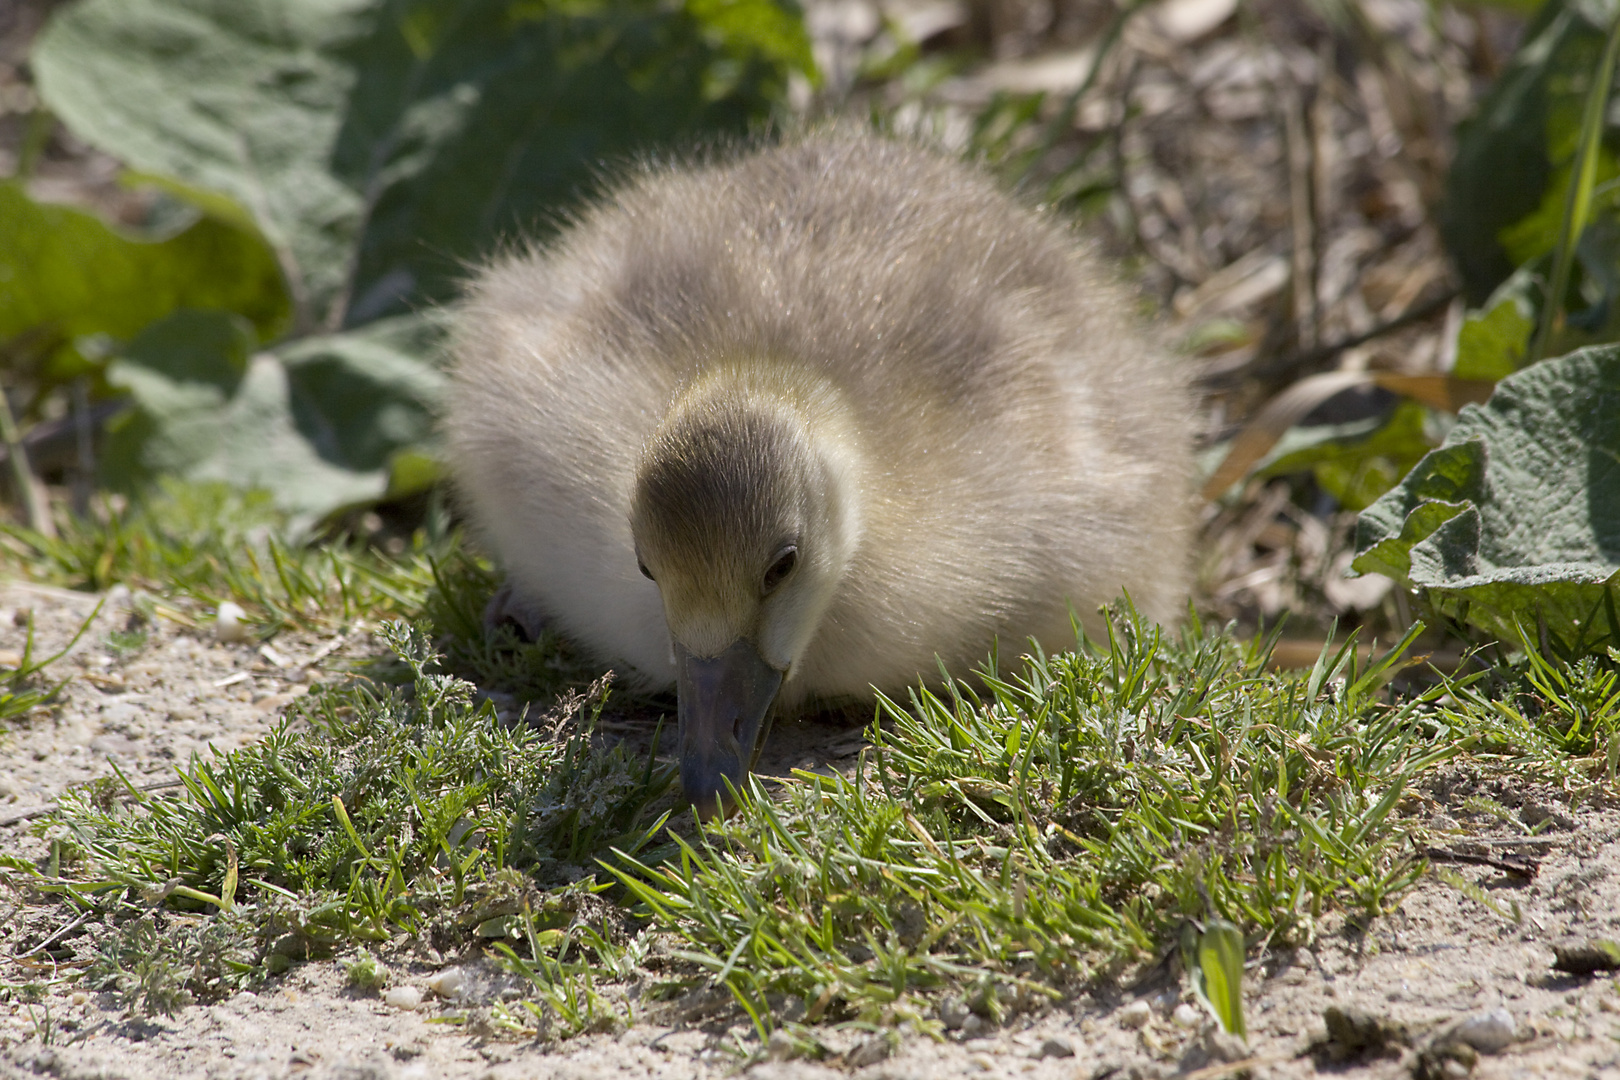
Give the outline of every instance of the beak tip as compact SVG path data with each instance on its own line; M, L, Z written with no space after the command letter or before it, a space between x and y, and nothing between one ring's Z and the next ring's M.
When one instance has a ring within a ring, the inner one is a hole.
M704 796L691 797L693 810L699 820L705 822L711 821L722 817L730 808L724 798L716 793Z
M682 783L686 796L702 818L708 819L729 808L733 802L727 790L727 779L737 789L742 788L746 773L736 756L729 756L729 761L683 762Z
M677 646L679 668L678 695L681 782L687 796L702 818L710 818L731 809L735 800L729 797L727 785L742 789L757 751L783 674L769 665L749 641L740 639L714 658L696 658Z

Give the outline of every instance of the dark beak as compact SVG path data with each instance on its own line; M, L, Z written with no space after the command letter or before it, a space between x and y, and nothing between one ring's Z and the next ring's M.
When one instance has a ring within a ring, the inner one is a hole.
M770 665L747 639L739 639L715 657L698 658L676 643L680 771L684 790L703 818L718 813L726 798L726 780L740 790L763 742L763 727L782 682L783 673Z

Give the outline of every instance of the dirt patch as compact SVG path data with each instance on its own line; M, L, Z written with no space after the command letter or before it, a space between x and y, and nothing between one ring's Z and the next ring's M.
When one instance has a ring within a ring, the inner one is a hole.
M1232 1074L1246 1060L1255 1076L1465 1075L1496 1076L1620 1076L1620 992L1612 976L1555 972L1553 945L1570 938L1620 938L1620 811L1567 808L1552 797L1454 769L1437 777L1415 811L1475 838L1504 806L1544 827L1533 845L1452 844L1451 884L1432 876L1364 932L1335 915L1324 919L1310 948L1264 953L1251 965L1247 998L1251 1031L1247 1050L1218 1044L1203 1014L1185 1003L1178 978L1144 979L1136 990L1106 987L996 1030L945 1003L946 1037L821 1029L830 1057L820 1062L774 1059L718 1000L643 1005L629 1030L551 1044L502 1035L495 1007L517 987L475 949L452 957L403 938L381 950L395 986L419 990L421 1005L409 1011L347 986L341 958L303 963L252 991L155 1019L132 1018L111 993L86 992L62 978L96 954L95 928L74 925L68 908L16 887L0 892L0 981L0 1076L115 1077L682 1077L746 1073L760 1078L1013 1076L1083 1078ZM31 829L32 812L72 785L111 775L113 762L135 784L169 783L175 764L212 747L226 751L263 735L290 699L381 647L369 633L282 636L268 652L250 644L227 645L161 621L141 640L130 634L128 594L99 598L29 585L0 586L0 651L20 652L31 611L39 650L62 649L102 599L102 613L53 673L76 676L53 705L9 726L0 758L0 852L35 860L48 858L48 843ZM772 769L833 766L858 748L856 729L832 724L796 724L773 734ZM1474 1017L1468 1036L1490 1052L1459 1049L1447 1026ZM461 978L452 999L433 993L453 967ZM1324 1016L1333 1010L1339 1042L1330 1041Z

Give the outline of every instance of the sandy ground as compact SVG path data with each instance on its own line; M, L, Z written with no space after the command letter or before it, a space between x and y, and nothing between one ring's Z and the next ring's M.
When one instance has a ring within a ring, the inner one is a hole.
M84 992L62 977L94 944L59 905L14 887L0 888L0 1080L16 1077L116 1078L708 1077L744 1073L765 1080L851 1075L874 1078L1022 1077L1070 1080L1170 1076L1346 1076L1620 1077L1620 987L1612 975L1578 976L1554 971L1552 945L1574 936L1620 939L1620 810L1564 809L1545 797L1460 771L1434 785L1426 812L1486 832L1465 801L1484 794L1532 821L1553 820L1527 852L1540 863L1532 881L1483 865L1450 867L1491 896L1495 912L1439 880L1428 879L1365 933L1329 918L1311 948L1262 954L1251 964L1246 995L1251 1031L1247 1050L1219 1042L1175 989L1139 992L1106 987L998 1030L953 1030L943 1041L908 1032L889 1039L858 1031L820 1030L831 1055L819 1062L788 1059L730 1018L648 1009L630 1030L549 1044L503 1036L486 1021L508 983L475 951L447 957L405 942L391 954L393 985L422 988L450 966L463 973L463 998L447 1002L426 991L423 1006L409 1012L347 987L338 961L306 962L252 992L147 1021L125 1015L111 994ZM136 782L163 782L194 749L233 747L259 737L311 678L379 647L365 631L334 639L287 637L273 643L278 666L251 645L224 645L161 621L141 650L117 657L106 634L124 625L126 597L116 596L56 675L78 675L54 704L0 732L0 851L37 859L46 851L25 815L71 785L110 774L113 760ZM96 598L14 583L0 586L0 653L21 651L23 613L33 611L41 647L59 648L94 607ZM850 731L828 727L781 732L780 766L848 754ZM1382 1054L1328 1039L1326 1017L1335 1007L1373 1027L1406 1029ZM18 987L56 979L42 1002L26 1003ZM302 662L325 651L312 670Z

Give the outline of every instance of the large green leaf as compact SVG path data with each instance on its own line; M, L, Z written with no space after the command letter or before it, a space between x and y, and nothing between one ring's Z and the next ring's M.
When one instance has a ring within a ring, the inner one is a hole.
M304 328L354 325L450 295L465 263L511 235L543 227L592 188L601 165L650 148L743 131L779 101L790 68L810 69L808 40L790 0L233 0L87 0L60 12L34 49L34 63L44 100L82 137L221 214L236 205L256 222L280 255Z
M431 443L434 411L443 389L443 375L415 355L425 331L415 318L381 322L363 331L307 338L268 353L250 355L251 333L239 317L220 312L181 311L158 323L136 338L108 368L108 380L129 391L138 407L114 425L104 457L104 478L112 487L135 491L162 474L268 490L280 506L308 522L342 506L408 493L404 488L432 480L421 469L421 449ZM417 340L410 352L399 348L402 339Z
M66 207L33 202L18 183L0 183L0 341L38 328L69 341L100 333L124 340L179 307L220 309L245 314L263 335L271 334L285 321L287 301L274 258L256 235L206 217L173 236L159 241L145 240L119 232L91 214Z
M1457 127L1457 148L1448 177L1441 224L1443 236L1461 272L1469 304L1478 305L1513 271L1518 261L1552 249L1563 212L1563 194L1579 133L1581 111L1617 5L1611 0L1547 0L1528 26L1513 59L1481 101L1475 115ZM1509 241L1518 259L1511 257L1503 241Z
M361 194L331 175L326 163L353 75L340 56L369 33L371 0L93 0L59 10L31 55L40 90L47 104L78 134L141 172L177 180L180 194L195 188L230 196L259 227L281 257L290 288L307 321L310 303L340 289L360 216Z
M1465 408L1443 446L1422 460L1399 486L1360 515L1355 570L1382 573L1422 589L1438 610L1512 641L1520 627L1542 629L1564 650L1577 653L1620 640L1620 396L1620 346L1595 346L1532 367L1502 381L1486 406Z

